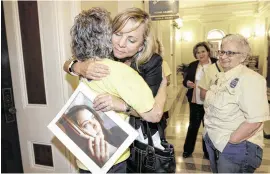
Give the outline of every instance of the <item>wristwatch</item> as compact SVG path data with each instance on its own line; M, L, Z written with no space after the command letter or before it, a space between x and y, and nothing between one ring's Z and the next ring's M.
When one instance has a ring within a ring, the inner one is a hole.
M75 59L76 60L71 61L71 62L68 67L68 70L71 75L76 76L80 76L78 74L74 73L73 69L73 65L79 61Z

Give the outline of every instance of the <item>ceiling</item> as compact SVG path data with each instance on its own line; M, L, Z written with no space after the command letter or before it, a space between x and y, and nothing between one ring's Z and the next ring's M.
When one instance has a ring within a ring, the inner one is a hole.
M179 8L186 8L203 7L208 7L228 5L233 5L251 2L260 2L257 0L179 0Z
M203 21L222 20L233 18L237 16L256 16L265 2L261 0L179 0L179 16L185 20L199 20Z

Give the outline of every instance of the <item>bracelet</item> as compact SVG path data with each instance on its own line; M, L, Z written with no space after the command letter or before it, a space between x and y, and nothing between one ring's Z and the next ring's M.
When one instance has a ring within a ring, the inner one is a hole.
M71 75L76 76L80 76L78 74L74 73L73 69L73 65L79 61L75 59L76 60L71 61L71 62L68 67L68 70Z

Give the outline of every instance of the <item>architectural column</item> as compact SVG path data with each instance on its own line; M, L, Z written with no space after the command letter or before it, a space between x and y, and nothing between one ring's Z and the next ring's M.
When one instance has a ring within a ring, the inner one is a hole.
M172 85L175 87L177 87L177 83L176 68L177 65L176 64L176 37L175 39L176 31L177 29L172 25L172 21L170 21L170 30L171 36L170 34L171 40L170 38L171 44L170 43L171 47L171 69L172 73L171 77Z

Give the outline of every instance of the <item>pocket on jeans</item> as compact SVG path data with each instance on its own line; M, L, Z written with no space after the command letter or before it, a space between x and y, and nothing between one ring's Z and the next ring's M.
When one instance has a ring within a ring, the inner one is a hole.
M234 163L238 164L242 164L244 162L247 150L246 143L246 141L244 141L238 144L227 143L227 144L222 153L220 154L222 155L227 159L233 162Z
M259 146L250 142L248 142L247 144L248 152L247 150L248 156L248 160L246 161L250 164L249 165L255 168L257 168L261 165L263 152L262 148Z

